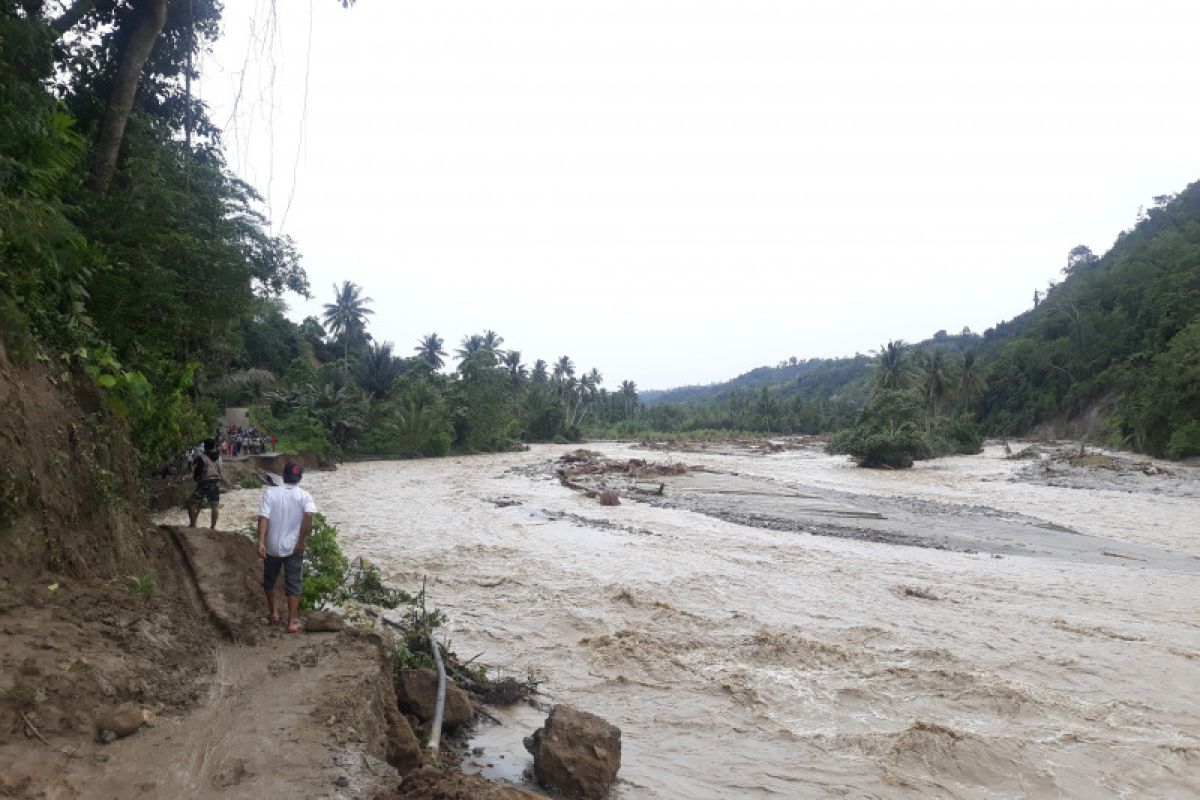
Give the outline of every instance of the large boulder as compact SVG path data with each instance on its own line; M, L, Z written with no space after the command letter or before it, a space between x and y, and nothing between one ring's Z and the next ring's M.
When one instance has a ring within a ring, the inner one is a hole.
M525 739L525 746L534 757L534 773L538 784L567 798L589 800L598 800L606 796L619 770L621 757L621 730L598 716L564 705L557 705L552 708L544 726Z
M432 721L435 712L438 682L438 672L428 669L406 669L399 672L394 683L399 708L406 713L412 714L423 722ZM454 684L452 680L447 679L445 704L443 715L443 729L449 731L470 723L474 714L474 708L468 694Z

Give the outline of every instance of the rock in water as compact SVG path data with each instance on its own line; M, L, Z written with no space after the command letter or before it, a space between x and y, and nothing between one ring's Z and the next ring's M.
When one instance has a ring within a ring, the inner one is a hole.
M99 718L96 723L96 739L105 744L119 738L124 738L137 732L146 720L146 715L140 707L131 703L122 703Z
M399 707L404 712L413 714L423 722L429 722L435 714L438 680L438 675L436 671L428 669L409 669L401 671L395 680L394 685ZM448 731L470 723L473 718L474 708L467 693L455 685L452 680L447 679L446 696L443 718L443 728Z
M539 785L573 799L598 800L606 796L619 770L621 757L621 730L597 716L562 704L552 708L544 726L525 740L525 746L534 757L534 774Z
M344 627L344 622L341 616L332 611L311 611L304 616L304 630L309 633L318 632L332 632L341 631Z

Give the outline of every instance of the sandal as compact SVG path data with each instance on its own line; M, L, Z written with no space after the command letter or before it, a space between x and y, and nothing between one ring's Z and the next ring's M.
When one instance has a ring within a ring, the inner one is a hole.
M277 614L268 616L265 620L265 624L269 625L275 625L281 623L281 617Z
M289 623L286 629L286 633L290 634L297 633L301 631L301 623L298 621L294 621Z

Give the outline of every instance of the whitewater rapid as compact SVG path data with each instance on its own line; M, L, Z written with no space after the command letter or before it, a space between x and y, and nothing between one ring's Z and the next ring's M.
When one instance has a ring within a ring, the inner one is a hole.
M650 453L621 444L588 445L610 457L673 461L860 498L1024 515L1065 529L1171 553L1187 568L1161 568L1122 558L1074 559L955 552L748 527L691 511L630 502L606 508L529 468L553 460L571 448L539 445L524 453L344 465L332 473L309 472L304 483L338 530L344 551L379 563L388 582L410 589L429 579L429 602L446 611L452 649L495 666L498 674L537 675L548 702L567 702L602 716L623 729L623 762L616 796L624 798L836 797L963 798L1072 797L1180 797L1200 795L1200 572L1200 503L1194 495L1044 485L1015 477L1022 467L993 446L980 456L943 459L894 473L863 470L812 449L770 455ZM496 773L518 775L525 757L518 742L542 719L532 708L504 714L505 728L480 734ZM222 527L239 525L257 508L258 491L225 495Z

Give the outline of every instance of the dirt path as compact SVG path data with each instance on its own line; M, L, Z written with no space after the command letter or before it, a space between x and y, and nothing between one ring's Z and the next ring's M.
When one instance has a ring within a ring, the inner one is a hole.
M184 559L192 578L196 614L207 615L220 634L212 654L212 671L197 675L183 670L170 677L177 682L203 685L198 704L188 713L160 718L154 726L107 745L88 740L51 739L49 746L35 739L8 743L0 752L0 766L7 778L0 781L0 796L110 798L369 798L398 784L397 770L387 764L389 707L395 709L386 644L378 634L356 631L286 635L279 626L268 627L259 619L256 559L251 543L242 536L198 530L162 528L161 533Z

